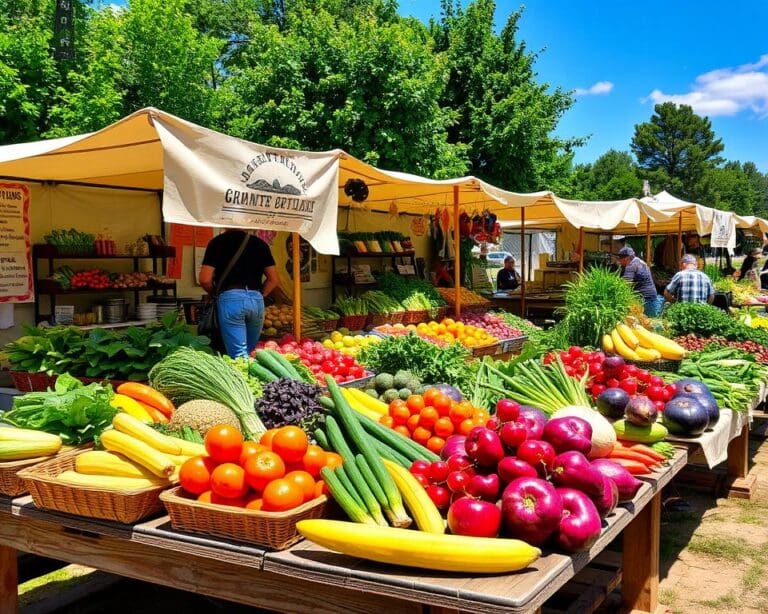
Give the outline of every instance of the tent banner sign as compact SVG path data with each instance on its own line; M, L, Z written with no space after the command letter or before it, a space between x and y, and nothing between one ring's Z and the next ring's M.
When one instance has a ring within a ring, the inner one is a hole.
M717 210L713 211L712 228L710 238L710 246L716 248L734 248L736 236L735 227L735 221L730 212Z
M272 148L248 142L165 116L153 119L164 147L165 178L164 185L163 214L166 222L223 227L235 227L299 233L321 253L338 253L336 226L338 199L338 152L303 152Z
M31 250L29 218L30 194L29 187L23 184L0 182L0 302L33 302Z

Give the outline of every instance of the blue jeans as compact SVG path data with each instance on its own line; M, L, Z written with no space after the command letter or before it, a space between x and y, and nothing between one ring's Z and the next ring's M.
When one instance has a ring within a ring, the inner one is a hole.
M218 297L218 314L222 340L227 352L231 357L246 356L254 349L259 339L263 326L265 314L264 300L260 292L254 290L240 289L233 289L222 292Z
M658 316L661 312L663 307L664 301L664 297L661 295L657 295L655 298L647 299L646 298L644 310L645 315L650 317L654 317Z

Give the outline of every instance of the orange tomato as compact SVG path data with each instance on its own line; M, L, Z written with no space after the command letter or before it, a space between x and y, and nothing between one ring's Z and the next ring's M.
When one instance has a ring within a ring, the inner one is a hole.
M215 467L215 463L208 457L200 456L196 456L189 459L182 464L179 471L179 481L184 490L191 494L200 495L211 489L211 473Z
M390 406L389 414L393 421L393 424L398 425L404 425L408 420L411 416L411 412L406 404L403 401L402 404Z
M450 418L446 417L440 417L435 423L433 427L433 432L439 437L446 438L454 433L454 426Z
M453 403L449 409L448 416L453 424L457 426L463 421L472 417L472 409L464 405Z
M209 429L205 435L204 441L206 450L211 458L217 463L234 463L238 462L241 454L243 443L243 436L236 428L230 425L220 424Z
M439 418L438 410L429 406L422 409L420 413L419 426L429 429L434 425Z
M245 472L242 467L234 463L223 463L215 468L211 474L210 482L213 493L223 498L232 498L241 497L247 492L248 488L245 477Z
M283 477L286 470L284 461L279 455L271 451L265 451L257 454L247 460L245 467L245 480L254 490L261 491L271 481Z
M413 440L422 445L426 445L427 442L432 435L431 431L423 427L419 426L413 432L411 436Z
M207 503L211 503L212 497L212 491L208 490L204 492L200 494L199 494L196 500L199 502Z
M309 443L307 435L299 426L285 426L279 428L272 439L272 450L279 455L286 463L300 462L307 450Z
M437 410L440 415L445 415L450 410L452 401L450 397L440 391L435 397L432 402L432 406Z
M269 449L271 449L272 442L272 438L273 438L278 429L277 428L273 428L268 430L259 438L259 443L265 446Z
M392 417L392 416L387 415L383 415L379 420L380 423L385 426L391 429L394 425L394 421Z
M250 510L257 511L261 510L263 506L263 499L259 496L255 496L251 498L246 502L245 508Z
M393 430L398 433L406 437L410 438L411 436L411 431L410 431L408 426L404 425L398 425L393 427ZM417 416L413 416L417 418L419 417Z
M343 458L338 453L332 452L326 452L326 467L332 469L339 466L343 466Z
M321 447L315 444L310 444L307 449L307 451L304 455L302 461L302 468L315 478L319 476L321 469L327 464L327 454Z
M425 405L429 406L433 406L435 397L440 394L440 390L433 388L429 388L424 391L423 398Z
M441 437L433 436L428 439L426 446L429 450L437 454L441 451L445 444L445 440Z
M393 417L397 411L397 410L404 407L407 408L406 402L400 399L395 399L389 403L388 410L387 414Z
M265 511L285 511L297 507L303 503L304 499L304 493L301 487L283 477L272 481L265 487L262 495L263 503L262 509Z
M314 497L315 481L313 477L306 471L293 471L286 474L283 479L293 483L301 488L303 493L305 502L310 500Z
M238 497L222 497L213 492L211 495L210 503L229 506L242 508L246 506L247 501L246 497L242 496Z
M425 406L425 402L423 396L418 394L411 394L406 401L406 404L411 414L421 412Z
M477 426L471 418L463 419L458 426L458 433L465 436L469 435L470 431Z
M239 459L239 465L244 466L247 460L252 456L260 452L269 450L269 448L259 443L252 441L245 441L243 444L241 453Z
M415 413L414 415L410 416L406 423L407 428L411 433L419 425L420 415Z
M328 490L326 484L324 480L319 480L315 483L314 498L320 497L322 495L327 495L329 491Z

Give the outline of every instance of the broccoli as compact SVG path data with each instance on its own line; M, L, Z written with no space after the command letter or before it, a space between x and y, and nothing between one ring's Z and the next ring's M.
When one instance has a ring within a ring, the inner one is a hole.
M394 379L392 375L388 373L380 373L375 377L374 381L376 389L380 391L385 391L394 387Z
M394 379L394 387L399 389L407 387L410 380L413 376L409 371L401 370L395 374Z
M406 400L410 397L412 393L411 389L407 388L403 388L399 390L399 398L402 400Z
M382 396L382 400L387 403L389 403L399 398L399 394L397 389L391 388L385 391Z

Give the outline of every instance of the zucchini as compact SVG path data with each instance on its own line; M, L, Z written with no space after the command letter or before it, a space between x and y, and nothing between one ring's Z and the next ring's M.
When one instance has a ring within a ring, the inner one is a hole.
M257 378L263 382L267 383L269 382L276 381L280 378L274 373L260 364L254 359L249 365L248 370L250 375Z
M326 433L320 428L316 428L314 432L315 441L316 441L318 445L326 451L331 451L330 445L328 441Z
M375 478L370 467L362 454L357 454L355 458L357 466L363 476L369 485L374 496L383 507L387 506L388 502L385 494L381 487Z
M303 378L292 364L281 354L274 350L266 349L261 352L266 352L272 359L280 365L289 378L299 381L304 381Z
M349 477L350 481L354 488L360 495L364 503L370 514L379 525L388 526L388 525L382 514L381 508L370 489L367 483L357 467L355 461L355 457L345 440L337 421L331 416L326 417L326 428L330 443L333 449L342 456L345 470Z
M431 462L439 459L438 455L410 439L407 438L395 431L367 417L358 414L356 417L363 428L374 438L380 441L401 455L407 457L410 461L417 460L426 460Z
M278 379L283 377L288 378L292 377L281 362L275 359L273 354L269 351L265 349L254 351L254 359L262 366L274 374Z
M335 405L340 422L348 436L367 461L373 474L386 495L388 505L384 509L394 526L404 528L410 525L412 521L405 511L400 493L377 452L371 442L371 437L362 427L356 417L356 413L350 408L341 392L340 388L331 376L326 375L326 383Z
M669 434L667 428L662 424L657 422L649 426L638 426L630 423L623 419L614 422L613 427L619 440L643 443L654 443L665 439Z
M335 475L347 492L358 505L364 510L366 510L366 514L369 515L364 502L352 483L346 471L344 470L343 465L341 465L334 468L334 473Z
M348 516L354 522L371 525L376 525L363 506L353 499L330 468L326 467L321 469L321 475L332 496Z

